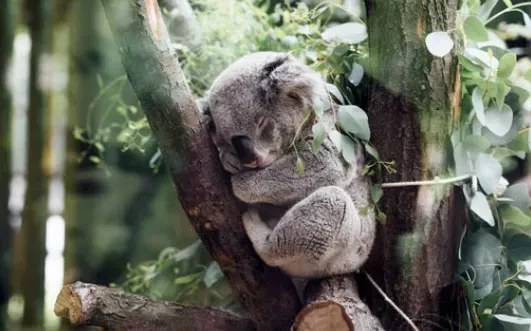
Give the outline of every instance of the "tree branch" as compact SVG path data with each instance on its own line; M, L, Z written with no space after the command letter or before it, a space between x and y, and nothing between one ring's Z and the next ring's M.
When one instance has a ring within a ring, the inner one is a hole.
M353 275L342 275L315 280L311 280L307 285L304 293L306 306L298 315L293 326L294 330L299 331L352 331L356 330L373 331L385 331L376 317L374 317L369 309L360 298L358 293L357 286Z
M171 331L175 330L184 331L198 331L253 330L252 322L247 318L217 309L204 307L191 307L172 302L153 301L141 296L127 293L117 289L77 282L63 287L55 303L54 312L58 316L67 318L72 324L98 326L110 331Z
M194 102L176 57L170 46L169 38L156 0L102 0L110 26L119 47L125 69L144 110L152 130L158 141L166 163L169 167L178 191L181 203L197 233L227 277L237 297L246 308L256 327L261 330L288 330L300 306L299 300L290 279L275 268L267 267L256 254L244 231L241 220L241 206L232 194L227 175L222 169L215 149L207 133L201 125Z

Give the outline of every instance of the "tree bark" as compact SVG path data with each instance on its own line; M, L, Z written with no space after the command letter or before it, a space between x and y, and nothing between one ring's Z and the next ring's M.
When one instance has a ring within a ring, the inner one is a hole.
M407 0L401 1L367 0L369 40L369 73L372 79L368 110L373 142L385 161L396 161L396 174L383 174L383 182L421 180L445 175L444 171L451 166L447 160L449 150L444 149L454 126L453 119L459 117L460 89L456 57L449 55L442 59L433 57L428 53L424 40L427 34L434 31L447 31L455 28L457 0ZM456 254L465 214L464 203L454 195L451 186L418 187L386 189L381 207L387 216L387 224L379 226L377 238L368 268L386 292L422 330L435 330L448 316L443 304L447 298L444 288L451 283L456 269ZM386 329L399 330L405 323L374 291L368 296L373 299L371 306L376 315L381 316Z
M11 259L12 229L9 223L9 210L8 206L9 192L9 188L11 176L11 142L12 108L11 95L7 83L7 74L13 49L14 34L15 26L15 0L0 0L0 8L2 8L0 15L0 128L0 331L7 330L7 303L9 299L9 281Z
M47 185L47 180L44 171L44 147L46 139L46 95L42 85L42 70L43 60L51 46L51 2L47 0L36 0L28 2L26 8L29 28L32 45L30 57L29 104L28 114L27 183L22 220L21 236L22 244L22 256L24 263L24 271L22 275L22 292L24 299L24 309L22 323L24 327L42 328L44 308L44 277L45 247L45 233Z
M253 330L250 319L214 308L203 308L191 307L172 302L153 301L141 296L123 292L119 290L80 282L64 286L59 295L54 308L55 315L68 318L73 325L90 325L102 327L109 331L198 331Z
M227 175L223 172L215 149L207 133L201 125L194 102L176 57L169 44L167 33L156 0L130 0L124 1L102 0L112 30L121 52L124 67L142 105L152 129L158 141L179 193L179 198L193 226L212 256L218 263L230 282L237 297L246 308L256 328L260 330L288 330L300 306L296 292L289 278L276 269L267 267L254 252L241 223L241 206L231 192Z

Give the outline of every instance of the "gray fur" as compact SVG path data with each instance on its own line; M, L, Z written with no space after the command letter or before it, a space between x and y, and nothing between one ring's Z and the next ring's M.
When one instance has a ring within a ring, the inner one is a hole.
M375 222L370 201L369 186L362 174L363 158L360 152L357 164L351 165L344 162L339 152L330 140L326 139L317 153L312 150L311 123L305 122L315 100L329 101L325 85L318 73L303 65L290 55L282 53L264 52L245 56L221 73L214 83L203 106L214 143L218 148L223 166L231 174L232 188L237 198L249 205L249 209L243 216L244 227L258 254L269 265L279 267L293 277L315 278L351 272L356 270L366 261L373 243L375 232ZM256 152L256 162L242 165L232 143L235 136L245 136L250 138ZM308 142L297 149L305 169L302 176L296 170L296 153L291 146L297 131L302 125L301 138ZM282 209L281 216L264 217L262 211L267 205Z

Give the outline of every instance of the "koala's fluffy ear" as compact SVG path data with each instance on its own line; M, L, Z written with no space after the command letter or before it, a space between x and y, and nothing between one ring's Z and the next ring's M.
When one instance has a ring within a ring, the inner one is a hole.
M262 70L262 74L261 87L265 96L267 101L273 102L279 98L279 95L284 95L298 102L305 108L313 106L315 100L317 99L323 102L328 102L328 95L325 83L318 73L297 61L292 55L282 54L275 59L264 66Z

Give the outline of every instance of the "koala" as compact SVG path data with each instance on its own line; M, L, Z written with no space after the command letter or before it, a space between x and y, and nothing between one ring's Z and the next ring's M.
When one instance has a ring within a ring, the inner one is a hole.
M315 152L312 147L312 107L317 102L331 103L325 83L317 73L287 53L261 52L248 55L236 61L216 78L201 105L208 130L217 149L223 168L231 174L232 189L236 197L247 205L248 209L243 215L243 226L257 253L266 264L280 268L292 277L309 279L354 272L366 261L374 241L376 224L371 204L369 184L362 175L363 157L360 148L357 164L348 164L342 158L340 152L329 138L325 139L321 147ZM329 131L334 125L333 114L329 113L323 119ZM300 175L296 166L298 156L304 163L304 172ZM294 149L293 141L304 142L296 144Z

